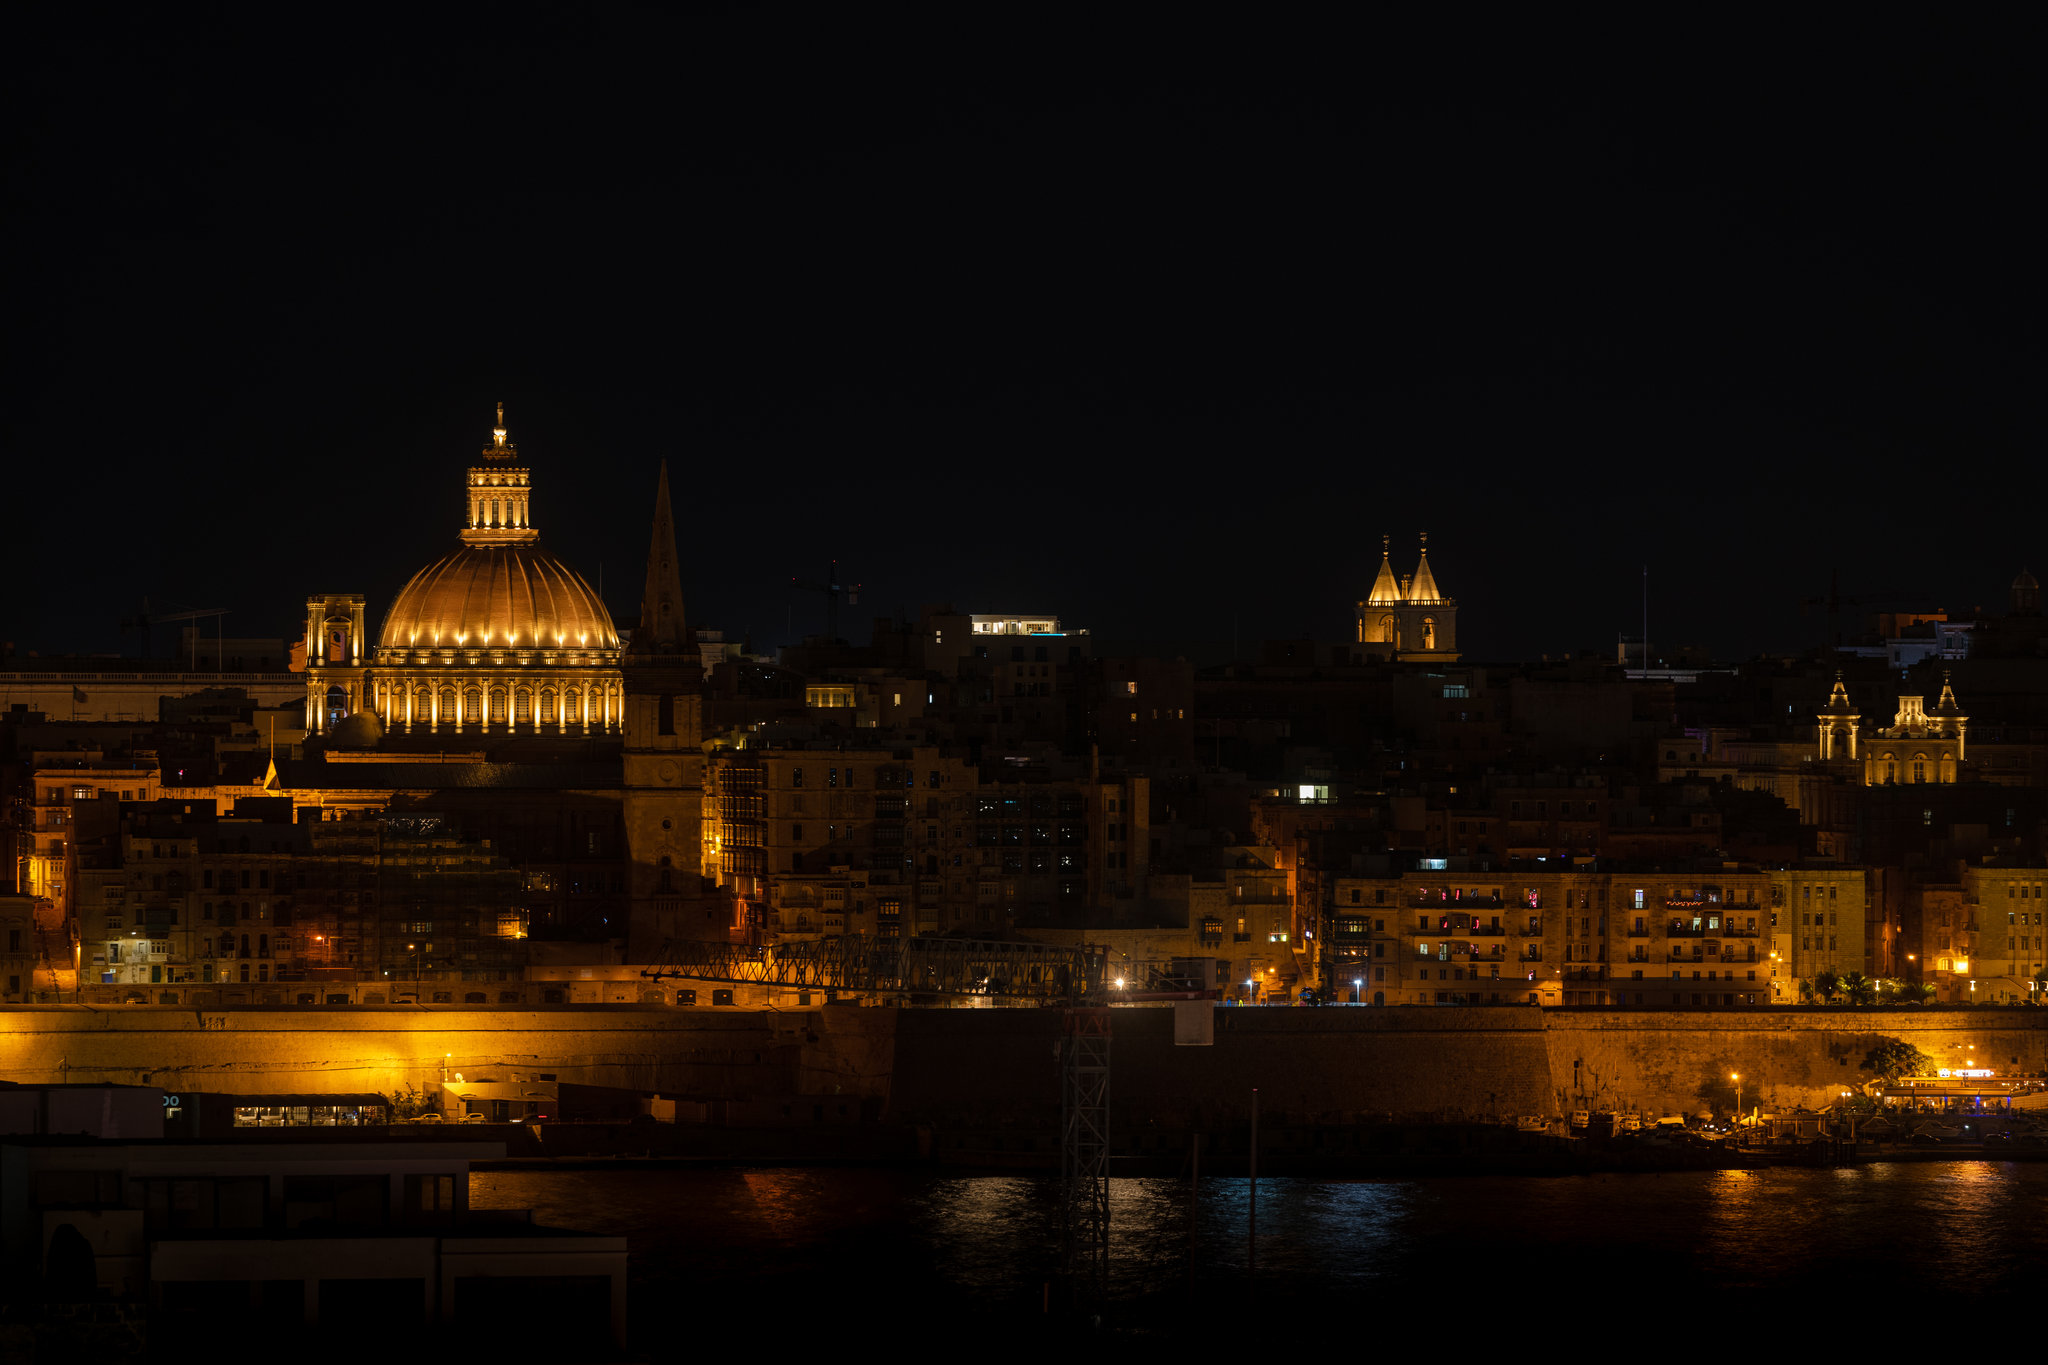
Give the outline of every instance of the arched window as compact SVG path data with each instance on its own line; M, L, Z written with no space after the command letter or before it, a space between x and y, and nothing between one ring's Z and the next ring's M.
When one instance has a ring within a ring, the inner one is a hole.
M563 698L564 717L567 722L575 723L582 721L581 702L581 696L578 689L571 688L565 691Z
M528 689L520 688L514 692L515 724L529 724L532 719L532 694Z
M1956 760L1953 754L1945 753L1940 758L1940 772L1939 781L1944 784L1954 784L1957 780Z
M553 723L556 719L556 695L554 691L545 688L540 695L540 719L546 723Z
M470 688L464 693L463 714L465 725L476 725L481 727L484 719L482 690L478 688Z
M490 719L492 724L502 725L505 721L506 709L506 692L501 688L492 690L490 694Z
M440 691L439 706L440 721L453 725L455 718L455 693L453 687L445 687Z
M1396 639L1395 618L1389 613L1381 618L1378 637L1379 642L1393 643Z
M1435 634L1436 624L1433 617L1424 617L1422 624L1422 648L1426 650L1432 650L1436 647L1435 640Z
M1889 785L1897 782L1897 769L1894 754L1887 753L1882 756L1882 775L1884 784Z
M1912 781L1917 784L1926 783L1926 757L1924 753L1915 753L1912 759Z

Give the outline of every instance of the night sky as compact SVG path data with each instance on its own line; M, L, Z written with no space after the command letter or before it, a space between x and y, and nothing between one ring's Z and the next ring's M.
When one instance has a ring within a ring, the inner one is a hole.
M797 16L613 16L567 7L513 20L479 9L459 29L261 34L166 25L8 44L6 162L10 273L5 638L22 650L137 650L115 627L147 595L156 609L227 606L230 636L290 633L309 591L365 591L375 622L409 574L456 543L460 475L500 400L535 475L542 542L635 612L658 459L672 467L692 619L771 647L822 627L822 604L787 588L835 558L867 587L849 622L945 600L964 610L1053 610L1114 646L1183 650L1207 662L1281 635L1344 639L1389 531L1404 573L1424 528L1469 659L1605 650L1637 622L1647 562L1654 637L1738 656L1816 643L1824 624L1799 609L1839 569L1843 592L1995 608L2022 562L2043 571L2043 102L2032 42L1966 52L1916 38L1887 54L1743 41L1716 52L1659 38L1490 53L1363 30L1116 34L1029 28L820 28Z

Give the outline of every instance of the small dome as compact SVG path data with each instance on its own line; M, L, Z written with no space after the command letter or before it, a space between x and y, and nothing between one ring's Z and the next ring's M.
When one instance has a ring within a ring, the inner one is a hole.
M527 648L584 650L616 654L621 644L615 625L596 593L574 570L533 545L465 545L420 571L397 596L381 633L380 650L395 651L466 648Z
M384 729L376 714L366 710L354 713L339 723L331 733L330 746L338 748L374 748L383 737Z
M2038 591L2039 587L2038 580L2028 571L2023 569L2011 585L2013 590L2018 591L2029 590Z

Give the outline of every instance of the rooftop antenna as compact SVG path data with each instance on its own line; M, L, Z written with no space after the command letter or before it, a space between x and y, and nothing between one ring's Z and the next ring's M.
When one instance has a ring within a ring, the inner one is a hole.
M1646 678L1649 664L1648 599L1648 571L1646 563L1643 568L1643 605L1642 666L1643 673Z

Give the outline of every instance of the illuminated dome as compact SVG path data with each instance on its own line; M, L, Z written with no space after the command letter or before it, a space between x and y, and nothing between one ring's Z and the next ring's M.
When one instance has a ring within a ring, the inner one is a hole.
M579 574L540 548L532 517L534 480L508 436L501 404L491 442L463 474L461 545L416 574L394 600L372 659L364 659L363 598L345 595L308 600L308 726L344 744L378 742L368 724L342 731L366 712L388 737L406 735L617 734L624 723L624 690L619 633L599 596Z
M621 646L614 622L593 589L572 568L532 544L465 545L418 572L395 599L379 641L384 657L421 651L530 651L601 654L614 661Z

